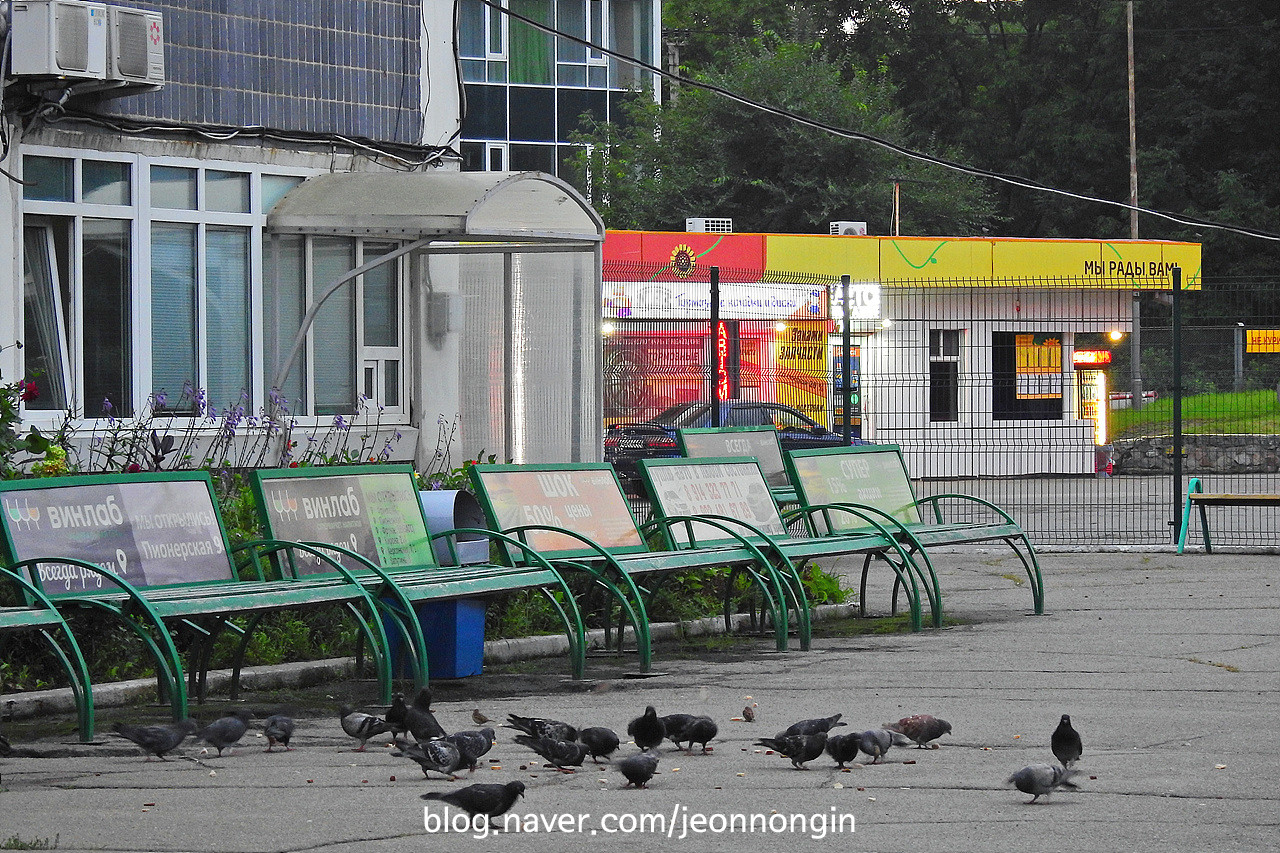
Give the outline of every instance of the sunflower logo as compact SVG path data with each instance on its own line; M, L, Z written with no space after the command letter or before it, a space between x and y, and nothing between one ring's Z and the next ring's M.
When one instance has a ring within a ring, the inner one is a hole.
M691 247L686 244L680 244L673 249L670 259L670 267L679 278L687 278L692 274L696 266L696 258Z

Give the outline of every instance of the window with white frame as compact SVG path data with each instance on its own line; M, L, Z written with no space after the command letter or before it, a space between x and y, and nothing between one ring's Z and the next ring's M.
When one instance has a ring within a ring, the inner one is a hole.
M942 330L930 330L929 357L929 421L934 422L958 422L959 374L961 343L961 330L948 329Z

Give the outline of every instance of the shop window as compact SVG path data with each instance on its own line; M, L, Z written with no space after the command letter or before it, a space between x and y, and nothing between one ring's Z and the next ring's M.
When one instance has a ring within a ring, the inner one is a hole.
M955 422L959 420L959 370L961 330L930 330L929 359L929 418L931 422Z
M992 411L994 420L1026 419L1031 420L1060 420L1063 416L1063 373L1061 335L1057 333L994 332L992 336Z

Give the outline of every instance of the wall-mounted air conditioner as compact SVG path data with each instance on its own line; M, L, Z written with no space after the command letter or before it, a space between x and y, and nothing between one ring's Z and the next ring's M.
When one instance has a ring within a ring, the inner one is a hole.
M686 232L698 232L729 233L733 232L732 218L686 218L685 227Z
M829 223L830 229L830 235L861 236L867 236L867 223L863 221L833 221Z
M109 23L107 79L159 86L165 82L164 41L163 15L157 11L117 6L108 6Z
M105 4L74 0L17 0L12 3L11 73L16 76L55 77L82 80L100 80L105 77L107 68L107 8Z

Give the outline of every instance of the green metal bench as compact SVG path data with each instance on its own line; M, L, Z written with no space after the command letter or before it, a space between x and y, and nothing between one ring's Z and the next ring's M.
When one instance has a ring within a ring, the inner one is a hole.
M383 702L390 702L392 687L387 638L382 616L390 617L407 636L422 637L415 617L387 606L339 565L327 576L307 577L288 570L301 552L327 559L321 551L298 543L271 541L248 543L231 551L208 473L190 471L68 477L0 482L0 496L17 511L5 513L4 548L12 572L21 573L61 610L79 608L108 613L134 632L154 659L161 696L169 702L175 720L187 717L189 696L203 700L215 641L224 630L239 634L232 683L234 697L245 650L254 628L267 612L326 604L344 606L353 614L374 655ZM174 636L191 641L186 667ZM232 620L247 615L245 626Z
M647 605L664 580L679 572L702 572L727 566L733 574L744 573L760 591L771 613L779 652L788 649L788 605L798 609L801 649L809 648L808 612L798 577L786 578L764 552L765 545L739 536L735 546L684 550L654 550L649 547L649 532L637 524L613 467L607 463L545 464L478 464L470 467L470 476L491 528L519 539L563 571L585 575L619 605L622 617L633 628L641 671L651 670L652 650ZM517 563L522 556L512 552L507 558Z
M919 586L931 589L932 569L927 562L923 570L908 554L895 535L893 520L883 522L868 513L861 513L863 528L850 534L810 538L792 536L774 500L762 466L756 458L735 457L691 459L643 459L638 465L669 548L720 547L736 543L725 534L727 529L747 536L750 541L768 543L767 553L781 554L798 573L814 559L864 554L868 561L881 558L895 571L894 612L898 589L906 590L913 630L923 630ZM940 625L940 613L934 612L935 623Z
M34 630L38 632L68 675L76 706L78 727L81 740L87 743L93 740L95 733L94 709L91 683L86 663L76 640L65 620L50 600L41 590L22 575L0 568L0 586L12 587L19 601L24 601L26 605L0 606L0 633ZM5 513L21 514L25 511L19 503L10 504L6 500Z
M1227 506L1280 507L1280 494L1212 493L1204 492L1201 478L1193 477L1189 482L1187 495L1184 504L1182 519L1177 546L1177 554L1183 554L1189 533L1193 507L1198 511L1203 541L1206 553L1213 553L1205 508L1209 506Z
M788 451L788 467L803 506L803 517L812 535L845 534L866 528L860 516L841 511L848 506L897 522L897 536L913 555L931 547L1003 540L1020 559L1029 580L1035 614L1043 614L1043 582L1034 547L1018 523L1005 510L991 502L972 496L950 492L917 499L899 445L865 445L849 447ZM941 610L941 590L935 589L936 603Z
M585 630L573 596L560 573L533 550L510 538L487 530L463 528L430 533L412 467L404 465L353 466L260 470L252 472L251 481L263 524L273 537L305 543L317 552L296 554L293 570L306 579L334 572L335 564L362 582L373 594L401 612L420 602L476 597L522 589L537 589L546 595L563 622L569 642L572 677L582 679L585 671ZM479 536L501 540L502 544L521 553L519 565L491 565L487 559L481 564L457 565L457 545L462 536ZM432 546L432 539L445 543L455 565L442 565ZM414 658L426 665L427 648L419 647Z
M795 488L791 482L776 428L766 426L758 427L683 428L677 430L677 438L684 458L754 457L758 462L777 505L795 504L798 500Z

